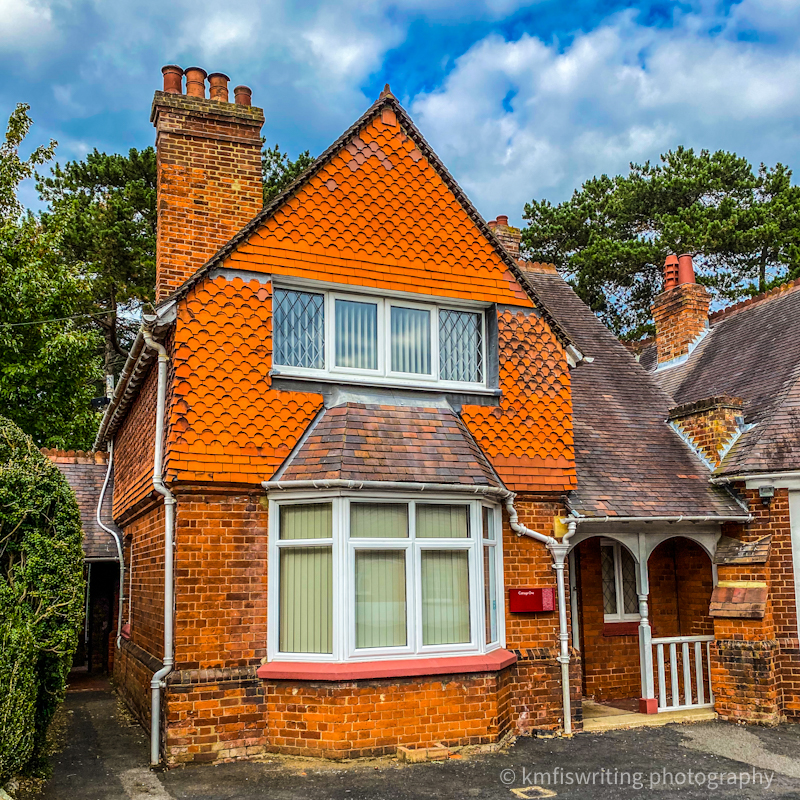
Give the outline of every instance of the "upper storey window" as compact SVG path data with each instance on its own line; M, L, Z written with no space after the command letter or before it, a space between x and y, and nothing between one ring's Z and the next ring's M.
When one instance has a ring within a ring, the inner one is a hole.
M485 387L485 316L483 312L430 304L336 293L293 290L276 288L274 295L273 326L275 366L283 373L299 376L340 377L358 381L376 381L404 384L442 383L452 388Z

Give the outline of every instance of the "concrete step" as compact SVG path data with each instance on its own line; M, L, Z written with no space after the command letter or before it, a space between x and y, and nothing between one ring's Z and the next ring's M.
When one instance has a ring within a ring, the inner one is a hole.
M602 707L602 712L598 713L596 708L597 704L592 704L592 708L589 714L585 715L583 726L583 732L601 732L613 730L622 730L643 727L657 727L673 723L683 724L716 720L717 715L713 709L709 708L688 709L677 711L669 711L651 715L620 711L606 706Z

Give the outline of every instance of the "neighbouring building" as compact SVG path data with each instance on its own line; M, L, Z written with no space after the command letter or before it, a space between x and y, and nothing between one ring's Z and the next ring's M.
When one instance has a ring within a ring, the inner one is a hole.
M596 319L551 267L520 260L519 234L503 216L486 224L388 89L300 178L262 209L260 150L263 116L243 86L228 103L228 77L194 69L167 68L152 107L158 158L157 306L147 315L99 430L95 449L113 452L113 520L123 533L126 574L122 640L113 665L121 695L152 733L152 763L180 764L277 752L338 758L394 752L398 747L493 742L512 731L581 729L583 699L634 703L642 713L713 705L726 718L766 722L797 714L797 619L789 506L791 475L763 502L764 480L744 474L763 393L715 383L714 375L737 370L729 344L697 397L667 386L669 373L687 375L726 323L716 321L703 340L708 308L684 258L655 306L662 365L651 374ZM784 470L797 469L798 433L777 406L769 414L785 454ZM786 361L786 383L799 358L773 342L769 352Z

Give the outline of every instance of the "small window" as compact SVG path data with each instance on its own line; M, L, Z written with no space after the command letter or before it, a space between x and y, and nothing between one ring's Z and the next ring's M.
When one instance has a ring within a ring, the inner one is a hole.
M607 622L636 620L640 618L638 610L638 597L636 587L636 562L628 550L618 542L602 542L601 547L601 559L604 617Z
M276 289L274 297L273 339L274 345L273 360L275 364L311 369L323 369L325 365L324 344L324 295L316 293Z
M432 370L431 349L431 311L423 309L394 306L390 309L391 318L391 372L425 375L430 375Z
M482 320L480 314L443 309L439 313L440 376L442 380L472 383L483 382L483 361Z
M335 326L336 352L335 363L337 367L364 370L378 370L378 304L339 299L336 299L335 308Z

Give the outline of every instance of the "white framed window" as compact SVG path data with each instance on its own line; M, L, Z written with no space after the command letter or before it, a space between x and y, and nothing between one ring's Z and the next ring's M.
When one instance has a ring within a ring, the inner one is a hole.
M340 292L331 290L295 289L275 287L273 307L273 365L280 374L300 377L339 378L347 377L348 381L392 383L402 385L442 384L454 389L486 389L486 324L484 310L451 307L447 305Z
M630 552L618 542L603 539L601 543L601 563L604 618L605 622L635 621L640 620L636 580L636 563Z
M295 493L270 500L270 528L268 649L270 659L320 661L375 660L482 653L504 646L501 522L499 508L479 500L441 496L427 497Z

